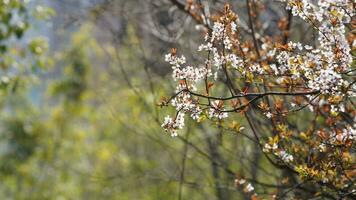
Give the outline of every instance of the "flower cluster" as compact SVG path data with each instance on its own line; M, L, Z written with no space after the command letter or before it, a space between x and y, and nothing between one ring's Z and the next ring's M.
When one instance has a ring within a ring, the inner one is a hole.
M304 46L300 43L289 42L285 50L281 51L277 56L277 60L280 65L279 70L274 69L276 74L280 74L291 73L293 79L302 78L307 80L307 86L312 89L320 91L323 94L334 95L339 94L343 87L347 87L350 83L342 78L341 74L349 70L352 59L351 50L345 34L345 23L349 23L352 17L355 13L352 1L346 0L331 1L329 0L319 0L317 5L308 0L284 0L287 4L287 9L291 9L293 16L298 16L314 27L319 33L318 37L319 45L314 48L308 45Z
M246 179L240 178L241 179L236 178L235 181L235 185L243 188L243 191L248 194L249 194L253 193L252 195L252 196L256 197L257 195L257 194L252 192L254 192L255 189L252 184L245 180Z
M217 101L219 100L212 102L212 106L209 110L209 117L212 118L217 118L221 120L221 119L226 118L228 117L228 113L222 111L224 110L222 110L223 106L222 101Z
M348 141L356 141L356 127L354 124L354 127L350 126L346 126L345 128L327 132L324 130L320 130L318 131L318 135L322 136L322 144L334 145L343 144L347 142Z
M270 139L270 142L265 144L263 148L263 152L267 153L272 152L283 161L286 163L289 163L293 161L294 160L293 155L292 155L284 150L280 150L278 149L278 145L276 141L277 140Z
M165 130L170 132L172 136L177 136L177 130L184 128L184 119L185 113L190 113L191 117L196 120L198 119L202 112L202 110L199 105L198 100L193 98L189 91L193 91L197 90L196 85L200 82L206 77L212 76L211 70L204 67L197 68L190 66L182 66L187 62L184 56L177 57L173 49L172 52L166 55L165 60L172 65L173 74L172 75L173 79L178 82L176 89L177 94L171 100L171 104L175 107L178 112L176 118L172 119L171 117L167 116L162 126Z
M204 110L206 110L206 114L209 118L221 120L228 117L228 113L224 109L224 101L217 101L209 102L210 108L206 109L202 108L198 98L194 98L191 92L197 91L200 83L208 81L209 78L214 75L214 80L216 80L220 70L228 64L232 65L235 68L241 67L243 60L232 53L226 54L218 47L217 43L221 43L224 49L232 49L232 44L237 42L234 38L237 30L236 17L231 11L227 11L229 16L221 17L220 20L214 23L211 34L205 37L205 43L198 46L198 51L205 51L211 53L212 59L208 59L203 67L184 66L186 59L183 55L178 57L175 49L165 56L165 61L169 63L172 67L172 76L175 81L177 81L176 94L170 101L171 105L176 108L177 112L179 113L175 119L168 116L162 125L165 129L165 130L170 132L172 136L177 136L177 130L183 129L184 120L183 120L185 113L189 113L192 119L198 120ZM205 84L206 90L209 86Z
M237 113L242 113L241 117L250 127L241 134L258 143L273 165L280 164L303 177L323 182L333 183L333 187L338 188L348 181L347 172L350 168L353 158L350 154L356 141L354 99L356 92L354 77L354 58L352 54L356 48L355 35L349 31L348 27L352 27L351 21L355 14L351 0L279 0L285 3L293 16L298 17L306 22L306 26L314 29L317 37L302 41L293 41L294 37L288 35L282 18L278 24L283 35L264 36L254 28L253 14L249 13L250 21L249 37L242 36L240 30L243 26L229 6L225 6L225 10L208 28L202 44L198 46L199 54L206 56L203 64L196 67L185 65L186 60L184 56L177 56L175 50L166 56L166 61L172 65L173 77L177 84L175 94L165 103L169 103L178 111L175 118L167 117L162 126L174 136L178 135L177 131L183 128L185 114L196 120L210 119L225 128L225 126L239 134L243 128L242 123L230 119ZM251 193L256 189L244 179L237 179L235 183L247 193ZM295 115L297 119L288 116ZM263 144L268 137L268 142Z
M284 162L289 163L293 161L293 156L285 151L283 150L282 150L278 152L277 151L276 155L281 158Z
M276 143L271 144L273 145L266 143L263 149L264 152L268 152L277 150L278 148L278 144Z
M162 125L162 126L165 130L170 131L172 137L174 137L178 135L177 132L178 129L182 129L184 126L184 114L180 113L178 113L175 119L173 119L169 116L166 116Z

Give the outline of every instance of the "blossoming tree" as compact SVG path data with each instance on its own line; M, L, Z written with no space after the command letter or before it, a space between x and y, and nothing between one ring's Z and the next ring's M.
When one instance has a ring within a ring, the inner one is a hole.
M184 128L184 123L187 118L200 122L208 120L214 122L219 128L240 133L237 137L244 136L255 142L264 156L276 169L280 169L286 177L297 180L297 184L283 193L271 194L272 198L282 199L292 192L300 190L307 191L311 196L332 199L355 198L356 193L355 186L356 171L355 166L355 141L356 137L355 114L355 53L356 47L355 36L355 3L350 0L281 0L281 7L285 7L290 16L278 20L278 29L271 34L264 34L256 29L258 22L255 12L262 12L264 3L246 0L248 26L246 30L239 17L227 3L221 12L211 15L207 12L206 5L198 1L191 0L184 4L179 1L171 0L195 20L205 36L202 43L195 54L204 59L202 63L189 65L185 56L173 48L164 58L172 67L172 78L177 84L173 95L162 100L160 106L173 106L176 110L175 115L165 117L162 127L174 137L179 135L179 131ZM291 30L291 18L301 20L308 26L312 27L316 33L314 38L306 43L294 40L290 35L299 30ZM236 187L242 189L247 196L256 199L260 198L259 192L240 173L235 179ZM306 183L312 184L311 191L301 186ZM246 120L242 122L234 120L238 114ZM295 118L302 119L303 123L296 123Z

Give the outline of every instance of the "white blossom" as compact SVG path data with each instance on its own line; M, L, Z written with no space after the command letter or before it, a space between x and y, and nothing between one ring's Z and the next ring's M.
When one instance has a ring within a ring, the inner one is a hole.
M214 42L216 40L221 40L224 36L226 31L224 26L225 25L219 22L215 22L213 26L212 34L211 38L211 42Z
M233 22L229 25L231 25L231 28L232 32L236 32L237 30L237 24L234 22Z
M238 184L242 185L247 182L246 181L245 179L239 179L241 180L237 179L235 180Z
M211 118L216 118L220 119L220 120L228 117L228 113L226 112L221 111L216 108L210 108L209 111L208 115L210 119Z
M292 155L283 150L279 151L281 152L276 153L283 161L288 163L293 161L294 159Z
M225 80L225 70L236 70L229 74L234 76L245 77L250 74L257 75L271 75L271 85L283 86L290 83L307 88L304 90L320 92L322 97L316 102L306 105L312 112L322 106L329 105L332 116L346 111L345 104L332 102L332 96L356 97L356 85L349 82L344 74L351 70L351 65L353 58L351 54L351 48L346 36L345 23L350 23L355 13L352 0L279 0L286 3L287 9L291 10L292 14L299 17L318 31L317 43L306 44L296 41L290 41L285 45L279 47L260 35L256 34L256 38L263 41L261 55L258 60L249 58L250 46L242 45L242 55L236 53L235 49L232 49L235 44L240 44L236 36L238 22L226 22L226 17L214 22L211 32L205 35L203 44L199 45L198 51L208 52L208 57L205 61L203 66L186 65L186 59L183 55L178 56L173 53L165 55L165 61L171 65L173 79L177 84L175 89L177 94L172 98L170 103L179 112L175 118L166 117L162 126L173 135L177 135L177 130L182 129L184 125L184 116L185 114L198 121L203 112L211 119L223 119L228 117L228 112L221 101L213 101L208 104L200 102L202 95L196 95L190 92L196 92L202 88L207 88L209 81L220 81L219 76L223 74ZM349 127L332 134L335 142L355 138L354 127ZM276 153L285 161L292 161L293 157L284 151L276 152L278 144L266 144L264 150ZM273 118L273 113L270 111L262 113L268 118ZM296 107L296 103L291 103L292 108ZM309 100L316 96L310 95ZM356 45L354 40L352 46ZM204 95L208 92L210 91L204 91ZM344 92L347 87L348 91Z
M231 66L236 69L239 67L243 66L243 62L244 64L243 60L234 54L228 54L226 60L227 58L227 62L231 63Z
M318 147L320 152L325 152L326 150L326 145L323 143L321 143Z
M171 136L174 137L178 135L177 132L178 129L182 129L184 126L184 114L182 113L178 113L177 117L174 119L173 120L170 116L166 116L162 125L161 126L168 132L170 132Z
M245 189L247 190L245 191L251 192L255 189L254 188L250 183L248 183Z
M265 114L267 118L271 118L272 117L272 113L270 112L269 112L265 113Z
M277 149L278 149L278 144L276 143L274 143L271 145L267 143L264 145L263 151L266 152L270 152L271 150L274 151Z

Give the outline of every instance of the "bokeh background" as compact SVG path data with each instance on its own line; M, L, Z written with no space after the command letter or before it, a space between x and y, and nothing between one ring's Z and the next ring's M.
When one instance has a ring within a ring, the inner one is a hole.
M169 96L174 91L170 73L171 69L164 61L164 55L173 47L184 53L191 64L203 61L195 51L203 38L201 28L177 3L186 1L156 0L1 0L0 7L1 80L0 101L0 199L185 199L247 199L234 185L234 177L228 169L262 183L283 181L280 176L261 156L256 145L245 138L219 129L212 123L202 123L188 122L186 129L177 138L173 138L160 127L165 115L174 111L170 108L156 106L162 96ZM257 26L266 34L276 31L277 19L286 14L281 4L273 2L267 5L260 17L263 23ZM210 0L201 2L209 6L209 12L213 13L221 10L227 1L240 16L242 24L247 24L245 1ZM270 191L269 184L255 184L261 193ZM313 38L312 29L311 34L292 36L298 40L308 40L308 35ZM301 32L307 33L310 29L304 30L300 25ZM293 26L299 26L297 19Z

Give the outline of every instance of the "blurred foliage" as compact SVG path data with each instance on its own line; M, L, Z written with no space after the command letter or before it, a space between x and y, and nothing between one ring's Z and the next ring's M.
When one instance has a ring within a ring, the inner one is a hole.
M1 24L0 49L0 77L0 125L0 199L169 199L176 198L179 192L180 184L184 186L183 198L192 199L211 199L215 194L214 178L210 171L211 163L197 151L189 150L186 156L182 154L187 145L182 140L174 139L162 132L156 97L167 93L170 84L161 85L162 77L152 73L144 56L162 56L142 46L142 34L136 25L126 25L119 45L110 41L101 41L96 38L95 21L86 21L70 34L70 40L64 48L50 53L47 39L43 36L27 35L36 20L47 20L54 14L54 10L41 6L35 6L31 11L26 1L14 0L1 0L0 5ZM215 134L216 130L212 128L207 129L203 127L195 130L189 130L190 140L196 144L196 148L206 150L205 136ZM244 145L245 139L237 141L232 133L226 136L226 147L233 148ZM186 159L186 181L180 181L182 166L182 159ZM231 188L231 180L222 177L221 183L226 188ZM232 166L241 167L235 165L236 156L232 152L229 156ZM226 195L233 193L240 196L235 190L224 189Z
M4 0L0 2L0 19L1 17L0 26L0 75L4 92L11 93L15 92L22 87L28 85L28 81L32 82L37 79L35 75L52 65L51 59L46 56L45 53L48 49L47 39L41 36L33 37L25 34L31 29L31 22L34 22L36 18L47 19L49 16L54 14L54 10L45 6L41 7L40 11L32 12L29 5L29 1L17 0Z
M131 91L121 79L115 80L120 71L117 67L117 62L109 63L108 72L95 65L97 60L105 60L105 56L117 57L116 50L111 46L100 46L91 34L93 28L90 23L83 26L73 35L69 47L56 54L51 62L56 64L61 70L59 78L47 80L43 78L37 78L41 74L54 72L45 65L49 57L46 53L48 46L46 41L43 37L30 39L24 49L8 50L2 55L11 57L23 51L24 56L19 59L9 61L5 73L11 71L14 63L24 62L22 66L28 74L24 75L18 73L10 79L16 82L15 84L3 77L3 92L2 99L1 130L0 157L1 161L0 170L1 181L0 194L0 199L158 199L167 199L176 190L176 186L171 184L164 185L154 177L150 177L155 184L146 185L142 187L146 183L140 180L145 177L146 171L155 171L158 164L155 160L155 153L159 153L162 149L151 145L148 138L138 141L138 134L142 137L147 134L160 133L160 127L155 124L146 123L142 125L142 120L149 120L153 117L148 112L156 108L152 95L138 96ZM133 57L135 53L129 46L133 40L138 40L131 35L128 43L119 49L123 61L122 65L143 65L140 61ZM39 106L29 98L32 89L40 86L42 81L48 83ZM15 92L5 92L14 87L21 88ZM36 65L31 67L32 71L28 73L29 64ZM28 80L28 75L36 78ZM163 192L158 187L167 188ZM145 195L151 193L156 195L150 196ZM95 55L95 59L90 58Z

